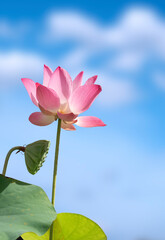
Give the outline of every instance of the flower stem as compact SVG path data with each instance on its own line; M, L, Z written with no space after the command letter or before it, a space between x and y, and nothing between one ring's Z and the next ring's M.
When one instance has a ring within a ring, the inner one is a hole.
M54 167L53 179L52 192L52 205L55 206L55 198L56 182L57 170L58 162L59 146L60 141L61 125L61 119L58 119L57 133L56 138L56 145L55 152ZM50 230L50 240L53 240L54 239L53 234L53 225L52 223Z
M25 151L25 147L20 146L16 146L16 147L11 148L7 154L6 156L4 165L2 175L4 175L5 176L8 164L9 159L11 154L12 154L12 152L16 150L21 151L25 152L23 151Z

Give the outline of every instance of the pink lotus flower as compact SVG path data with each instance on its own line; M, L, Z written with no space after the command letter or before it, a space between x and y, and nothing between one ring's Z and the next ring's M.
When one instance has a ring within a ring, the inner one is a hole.
M94 76L88 79L84 85L80 85L82 84L83 71L82 73L81 71L73 81L67 71L60 67L59 67L53 72L48 66L44 65L44 76L43 85L36 83L30 79L26 78L21 79L32 101L41 111L32 113L29 118L30 122L36 125L41 126L45 126L50 124L55 121L59 118L61 119L61 127L66 130L76 130L73 124L75 124L81 127L89 127L106 126L99 118L90 116L84 116L78 117L79 114L85 111L90 107L94 100L101 91L102 90L100 85L96 85L95 82L98 76Z

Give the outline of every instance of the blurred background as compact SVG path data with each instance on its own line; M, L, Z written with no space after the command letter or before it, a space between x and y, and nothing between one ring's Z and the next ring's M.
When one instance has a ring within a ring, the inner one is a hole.
M102 85L103 91L88 111L83 114L100 117L108 126L101 128L79 128L74 132L62 131L59 160L56 199L56 212L71 212L80 213L96 221L102 228L110 240L165 240L165 110L165 2L157 0L149 1L86 1L41 1L16 1L1 1L0 6L0 107L1 111L0 126L1 143L0 148L0 169L2 169L7 151L14 146L27 144L40 139L46 139L51 141L50 152L41 170L34 177L27 172L23 155L12 155L7 172L7 176L38 185L44 189L50 198L53 169L53 161L57 122L46 127L38 127L31 124L28 120L29 115L38 110L30 99L21 81L22 77L30 78L37 82L43 83L43 64L49 65L54 71L57 66L65 68L73 78L81 71L84 70L84 82L89 76L98 75L98 83Z

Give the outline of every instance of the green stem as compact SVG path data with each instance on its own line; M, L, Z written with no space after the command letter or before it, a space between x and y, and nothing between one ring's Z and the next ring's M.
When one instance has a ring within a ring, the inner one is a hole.
M25 151L25 147L20 146L16 146L16 147L11 148L7 154L6 156L4 165L2 175L5 175L6 173L7 168L9 159L11 154L12 154L12 152L16 150L21 151L25 152L23 151Z
M54 207L55 205L55 196L56 184L57 170L58 162L59 146L60 140L61 124L61 119L58 119L57 133L56 138L56 145L55 152L54 167L53 178L52 193L52 203ZM50 229L50 240L53 240L54 239L53 234L53 223Z

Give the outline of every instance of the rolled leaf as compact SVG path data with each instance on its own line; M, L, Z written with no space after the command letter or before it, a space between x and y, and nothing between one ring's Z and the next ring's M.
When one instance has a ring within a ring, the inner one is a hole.
M25 160L28 171L33 175L37 173L42 166L45 159L49 150L50 145L50 141L44 140L41 140L37 141L27 145L25 149Z

